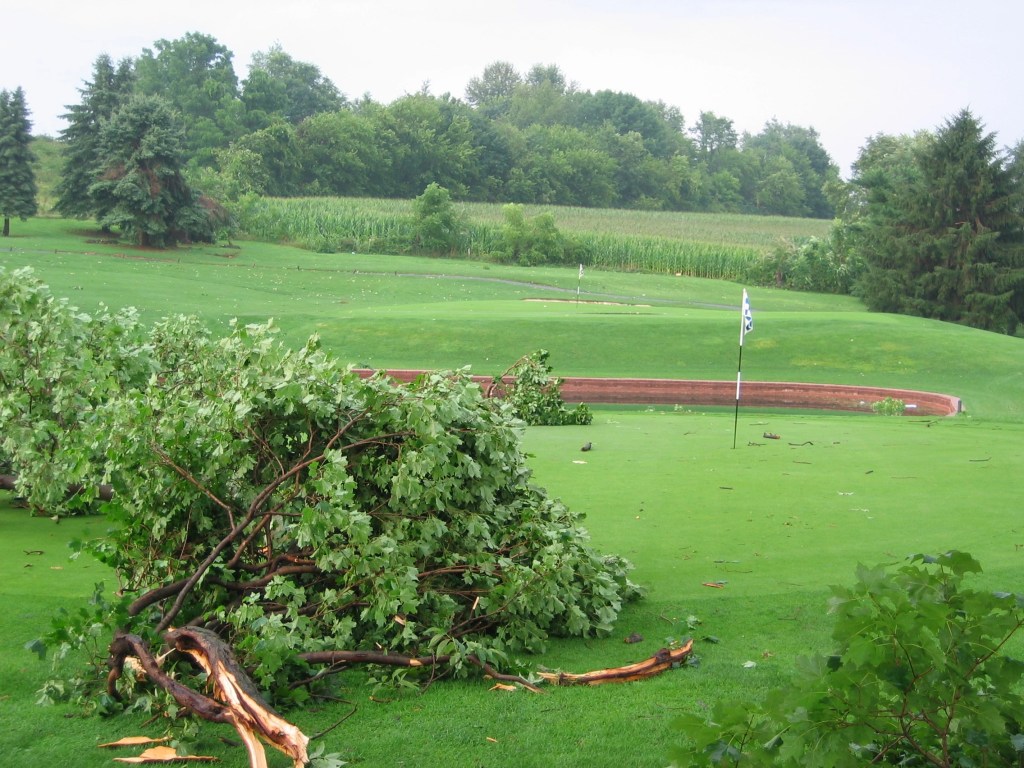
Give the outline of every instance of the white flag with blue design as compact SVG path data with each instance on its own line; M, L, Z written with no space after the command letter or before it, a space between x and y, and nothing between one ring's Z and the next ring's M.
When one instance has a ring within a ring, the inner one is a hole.
M753 320L751 308L747 291L745 288L743 292L742 315L742 319L740 339L740 345L742 346L745 335L753 330Z

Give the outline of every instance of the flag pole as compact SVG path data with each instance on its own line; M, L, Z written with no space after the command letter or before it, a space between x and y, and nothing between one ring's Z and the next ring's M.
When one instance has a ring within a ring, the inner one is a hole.
M741 317L736 385L734 423L733 450L736 446L738 425L738 414L741 390L741 381L742 359L745 335L749 332L753 330L753 322L748 295L745 288L743 291L743 300L741 308Z
M741 336L741 341L739 347L739 353L736 386L734 424L733 445L733 449L736 448L738 424L738 414L740 398L741 382L741 372L743 345Z
M576 298L576 307L578 311L578 309L580 298L580 291L582 278L584 274L584 267L582 263L579 264L578 279Z

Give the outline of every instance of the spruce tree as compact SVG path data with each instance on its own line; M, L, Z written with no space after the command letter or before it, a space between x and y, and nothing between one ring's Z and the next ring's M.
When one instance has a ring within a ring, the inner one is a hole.
M17 217L24 221L37 213L37 189L32 164L34 157L30 147L31 139L31 125L23 91L19 86L14 92L0 91L0 214L3 218L2 236L7 237L10 233L10 218Z
M983 125L966 109L947 121L933 136L913 148L913 173L874 172L859 180L868 191L860 250L869 268L858 289L871 309L896 312L960 323L988 330L1015 333L1024 309L1024 225L1021 184L1004 153L997 149L995 134L985 133Z
M89 194L103 214L99 221L102 226L119 229L139 245L160 247L189 239L212 239L210 219L199 204L199 196L191 190L184 177L184 132L178 117L167 102L156 96L133 96L103 124L98 141L98 178L89 189Z
M101 127L132 93L134 75L132 61L125 58L115 67L111 57L103 53L94 63L92 80L79 89L82 99L80 104L67 106L68 111L63 117L69 123L59 136L64 146L64 164L61 178L55 189L57 197L56 210L66 217L85 218L92 216L102 219L107 211L97 210L96 203L89 195L89 188L97 179L98 145Z

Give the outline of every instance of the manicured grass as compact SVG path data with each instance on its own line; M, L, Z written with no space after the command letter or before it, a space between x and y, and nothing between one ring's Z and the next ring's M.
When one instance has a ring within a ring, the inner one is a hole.
M676 712L698 710L721 698L755 697L784 683L797 655L829 650L828 585L851 582L855 563L895 562L913 552L961 548L974 554L986 568L977 583L1019 592L1024 547L1014 479L1024 473L1024 424L989 425L966 420L740 412L738 448L732 449L732 414L602 407L590 427L534 428L524 434L537 481L586 516L596 548L629 556L649 596L625 610L612 637L599 640L559 640L528 664L576 672L633 662L654 652L670 639L693 633L702 664L641 683L586 689L552 689L543 696L492 691L484 680L434 684L424 693L395 693L387 704L372 700L360 672L346 677L355 714L326 738L327 748L360 765L662 766L675 735L670 724ZM44 678L47 667L20 646L43 630L53 609L85 599L103 570L93 562L65 562L63 540L103 531L99 520L65 520L58 526L20 510L1 512L3 602L20 607L3 621L2 677L18 681L0 706L5 723L16 711L28 712L8 734L25 754L61 756L64 740L38 734L65 733L85 766L110 764L107 756L90 752L93 742L136 733L142 718L65 721L66 709L32 709L32 691ZM341 704L290 713L309 734L324 729L350 709ZM214 739L231 731L210 726L202 749L244 766L237 753ZM622 639L635 631L645 640L627 646ZM595 446L588 454L578 450L584 440ZM685 622L692 615L702 622L691 629ZM780 441L761 437L766 430L780 435ZM43 548L43 557L21 554Z
M386 368L458 368L469 364L477 374L498 374L523 354L545 347L558 374L730 380L735 377L740 286L720 281L589 271L583 280L582 304L575 304L576 269L528 269L469 262L406 257L315 254L292 248L245 242L237 249L211 247L150 251L86 242L82 223L35 219L21 224L8 252L0 251L0 267L32 266L56 294L87 310L99 304L136 306L149 321L171 313L197 314L221 333L232 317L254 322L274 317L287 343L298 344L314 332L341 357L357 364ZM939 391L960 396L971 417L1024 421L1024 345L1021 340L923 319L865 312L857 299L752 288L755 327L744 352L744 379L859 384Z
M625 609L611 638L557 641L529 664L577 672L636 661L673 639L693 633L702 664L641 683L585 689L555 689L542 696L494 691L482 680L437 683L422 693L395 693L386 704L372 700L361 671L345 677L355 714L325 738L328 752L340 752L355 765L664 766L676 713L702 710L720 698L753 699L784 683L798 654L829 650L828 585L851 582L856 563L896 562L911 552L963 549L986 567L976 584L1020 592L1024 548L1018 482L1024 467L1024 347L1019 340L924 320L865 313L853 298L752 290L756 325L744 351L744 380L800 380L917 388L960 395L969 413L949 420L740 410L737 449L732 449L732 410L598 407L590 427L532 428L523 433L537 482L586 516L595 547L630 557L649 596ZM231 316L260 321L273 315L290 343L316 331L343 358L384 367L458 367L469 363L477 373L497 373L520 355L544 346L559 374L729 379L735 375L739 286L720 282L587 271L583 298L619 301L618 305L553 301L575 297L576 270L520 269L426 259L314 254L263 244L153 252L85 242L81 224L33 219L17 226L0 263L6 269L31 263L56 294L82 307L135 305L150 319L175 312L197 313L220 329ZM36 708L31 702L49 669L22 646L44 632L54 610L79 606L109 573L88 560L66 561L66 541L104 531L97 518L52 522L9 507L0 495L0 732L0 751L8 765L111 765L93 744L138 732L145 717L83 720L68 708ZM346 715L350 706L337 703L289 713L308 734L318 732ZM201 751L223 757L227 766L245 766L243 750L219 742L231 729L204 726ZM622 642L633 631L645 638L635 645ZM272 767L289 763L273 754Z

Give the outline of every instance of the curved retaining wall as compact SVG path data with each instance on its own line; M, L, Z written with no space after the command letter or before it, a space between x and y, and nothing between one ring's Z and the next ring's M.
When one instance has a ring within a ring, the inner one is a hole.
M741 392L741 405L780 408L798 408L870 412L872 404L889 397L901 400L906 404L906 415L949 416L964 410L960 398L950 395L912 390L859 386L780 382L744 381ZM625 379L564 377L562 388L563 399L568 403L583 402L589 403L729 406L735 404L736 381L656 379ZM412 381L424 371L397 369L385 372L394 379L405 382ZM492 377L472 376L474 380L486 386ZM358 368L359 375L368 376L375 371Z

